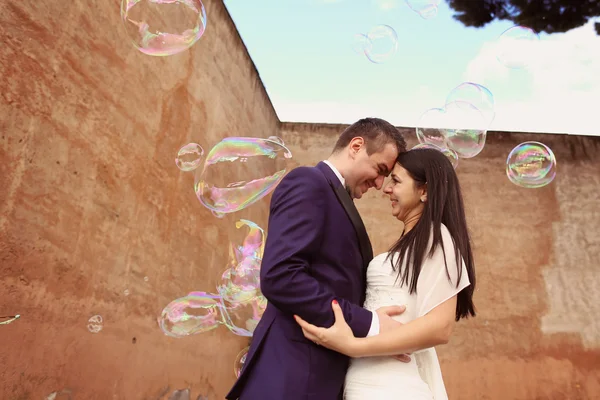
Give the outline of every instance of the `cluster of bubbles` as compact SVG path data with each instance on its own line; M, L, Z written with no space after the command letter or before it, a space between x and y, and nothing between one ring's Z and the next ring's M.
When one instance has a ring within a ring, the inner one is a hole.
M213 147L204 160L204 150L199 144L189 143L179 149L174 163L182 172L194 171L194 191L199 202L219 218L243 209L260 200L273 191L287 171L287 162L293 156L280 137L270 136L269 138L231 137L223 139ZM222 325L236 335L250 337L264 312L267 302L260 290L260 269L266 236L264 230L252 221L241 219L235 223L237 230L245 226L248 230L241 244L230 243L228 262L215 293L200 291L192 292L169 303L157 319L160 329L168 336L178 338L208 332ZM234 364L234 372L238 375L247 353L247 347L237 357Z
M183 297L174 300L164 308L158 320L158 324L165 335L178 338L210 331L221 325L225 326L233 333L240 336L251 336L265 309L267 301L261 293L260 288L259 276L265 237L264 232L259 226L249 220L241 220L236 223L237 229L247 225L249 231L242 244L238 246L231 244L228 266L222 274L221 283L217 288L217 293L197 292L192 292Z
M205 31L207 23L206 10L201 0L121 0L121 16L127 34L136 48L143 53L152 56L168 56L180 53L190 48L201 38Z
M488 131L495 117L495 104L494 97L488 88L480 84L472 82L463 82L449 92L443 106L426 110L420 117L416 129L416 133L419 144L413 148L431 148L441 151L451 162L454 168L457 168L459 158L468 159L477 156L484 148ZM517 146L511 151L506 164L506 169L509 180L519 186L529 188L545 186L554 179L556 168L556 160L551 150L545 144L525 142ZM536 57L539 36L533 29L523 26L513 26L505 31L498 37L496 45L496 59L504 66L511 69L526 69ZM398 35L390 25L376 25L368 32L355 34L352 43L353 50L358 54L364 55L371 62L377 64L384 63L398 52ZM434 18L437 14L440 0L405 0L406 4L424 19ZM381 9L390 9L396 7L396 2L392 0L374 0Z
M416 129L416 133L419 144L413 148L432 148L441 151L451 162L455 169L458 165L458 158L473 158L483 150L488 129L495 116L493 95L486 87L472 82L465 82L454 88L448 95L443 108L433 108L426 111L422 114ZM506 172L509 179L512 183L525 188L535 188L544 186L552 182L556 174L556 160L551 148L539 142L526 142L518 145L510 153L506 162Z
M491 91L483 85L471 82L463 82L449 92L443 107L428 109L421 115L416 128L416 133L419 143L415 148L425 147L436 149L444 153L456 169L459 158L467 159L477 156L484 148L488 130L495 117L495 102ZM512 183L525 188L535 188L544 186L552 182L556 174L556 159L550 148L542 143L534 142L526 142L518 145L509 154L506 164L506 173ZM536 44L540 37L531 29L519 25L506 30L497 40L497 59L504 66L514 69L527 67L535 55Z
M458 164L458 158L473 158L482 151L485 143L487 130L495 116L493 95L486 87L472 82L465 82L452 89L446 98L444 107L429 109L422 114L416 129L417 138L420 143L438 149L448 156L455 168Z

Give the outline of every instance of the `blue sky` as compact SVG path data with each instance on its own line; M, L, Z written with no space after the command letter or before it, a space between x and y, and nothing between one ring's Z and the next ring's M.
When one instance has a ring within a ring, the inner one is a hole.
M401 0L263 0L252 2L245 0L226 0L225 3L256 66L280 120L302 122L351 123L365 116L382 117L399 126L416 126L422 113L428 109L443 106L448 92L463 82L474 82L487 87L494 95L496 116L489 129L497 130L600 135L597 112L600 102L600 38L595 33L592 23L564 34L541 35L536 47L538 56L530 60L528 68L510 69L497 62L497 38L512 25L509 21L494 22L483 28L467 28L452 18L452 12L442 0L437 16L424 20ZM374 25L389 24L398 34L398 51L384 63L376 64L352 50L353 36L358 33L367 33Z

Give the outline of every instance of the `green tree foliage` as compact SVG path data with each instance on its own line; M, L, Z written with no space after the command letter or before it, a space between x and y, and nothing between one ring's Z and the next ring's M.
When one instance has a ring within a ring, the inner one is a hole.
M516 25L526 26L537 32L554 33L566 32L572 29L582 26L592 18L600 16L600 0L447 0L448 4L455 12L454 18L461 22L468 27L482 27L495 20L510 20ZM600 35L600 22L595 22L595 31Z

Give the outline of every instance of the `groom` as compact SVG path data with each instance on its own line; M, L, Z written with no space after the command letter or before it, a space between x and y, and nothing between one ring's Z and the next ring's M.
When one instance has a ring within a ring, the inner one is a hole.
M399 152L406 152L406 144L400 132L388 122L377 118L363 118L342 132L328 160L321 162L315 167L298 167L287 174L277 187L271 199L268 234L261 266L261 290L269 303L253 334L253 338L241 375L226 398L230 400L330 400L341 399L346 372L349 362L349 357L316 345L304 337L302 331L293 318L294 314L315 325L325 327L333 325L335 319L330 305L334 299L341 305L346 320L357 337L372 336L397 324L390 315L402 311L392 307L380 309L373 313L361 307L364 301L366 269L373 256L371 245L361 218L353 203L371 188L381 189L384 179L392 170Z

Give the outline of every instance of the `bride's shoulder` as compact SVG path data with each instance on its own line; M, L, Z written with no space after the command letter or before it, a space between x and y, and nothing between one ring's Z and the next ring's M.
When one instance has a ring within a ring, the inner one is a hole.
M381 264L385 262L389 257L390 253L389 252L385 252L377 255L371 260L370 264Z
M380 254L379 254L374 257L371 262L381 262L385 261L388 257L390 253L389 252L385 252Z
M446 225L442 223L441 226L441 230L440 228L441 233L442 241L452 243L453 241L452 235Z
M400 253L395 252L393 253L389 252L385 252L376 256L372 259L371 264L383 265L383 264L388 263L391 261L394 265L397 261L398 255Z

